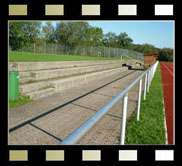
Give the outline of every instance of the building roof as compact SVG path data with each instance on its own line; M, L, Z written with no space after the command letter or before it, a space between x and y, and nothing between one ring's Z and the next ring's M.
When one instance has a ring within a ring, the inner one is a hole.
M145 54L142 56L159 56L159 53L158 52L156 53Z

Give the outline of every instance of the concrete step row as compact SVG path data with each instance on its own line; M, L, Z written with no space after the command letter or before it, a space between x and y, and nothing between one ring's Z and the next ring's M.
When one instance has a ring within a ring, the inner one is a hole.
M109 70L108 71L104 71L93 73L88 74L79 76L72 77L70 78L57 80L50 82L50 86L55 88L56 93L57 92L62 90L71 88L77 86L85 84L92 81L101 79L105 77L111 76L112 75L117 74L125 70L127 70L127 68L123 67L121 67L121 68Z
M103 61L70 61L52 62L9 62L9 70L21 71L30 71L45 70L58 69L62 68L77 67L91 66L107 64L115 64L122 63L125 61L115 60L105 60Z
M69 76L77 74L82 74L90 72L94 72L108 69L117 68L123 66L120 64L108 64L110 65L106 64L108 65L101 65L93 66L83 67L67 68L63 69L47 70L31 72L30 74L32 78L33 76L33 80L42 80L55 78Z
M128 69L124 67L120 67L122 68L113 69L105 71L98 72L94 73L87 74L85 75L77 76L65 79L61 79L50 82L50 86L55 88L56 93L57 92L62 90L71 88L77 86L85 84L92 81L101 79L105 77L107 77L112 75L117 74L123 71L127 70Z
M19 72L19 76L20 78L24 78L31 77L31 72Z
M19 87L19 92L23 94L30 92L36 91L41 89L42 88L47 87L45 86L49 86L49 82L43 81L40 82L32 83L21 85Z
M43 70L27 72L19 72L20 79L19 80L19 81L21 84L33 81L37 81L51 79L62 77L64 77L74 75L82 74L90 72L94 72L103 70L107 70L109 69L121 67L123 65L120 63L116 64L108 64L92 66L79 67L69 68L58 69L48 70Z
M44 81L33 83L22 85L20 85L19 89L20 93L21 93L31 98L36 100L41 98L49 96L55 93L59 92L63 90L72 88L73 87L82 85L92 81L97 80L113 75L120 73L123 71L127 70L127 68L125 67L119 67L121 68L107 70L103 71L96 72L82 75L69 77L56 80Z
M25 83L19 85L19 92L34 99L38 99L49 96L62 90L68 89L73 87L82 85L92 81L101 79L105 77L117 74L125 70L129 70L127 66L125 67L121 65L123 65L123 61L116 60L112 61L109 60L105 61L80 61L58 62L19 62L9 65L15 69L16 67L19 72L20 79L19 80L20 83ZM133 66L137 66L136 62L130 61L125 61Z
M19 83L23 84L24 83L31 83L29 82L34 81L34 78L32 77L27 77L25 78L21 78L19 79Z
M52 88L50 87L46 89L42 89L35 91L27 93L26 92L26 96L28 96L33 99L35 100L45 97L47 97L54 94L55 92L55 88Z

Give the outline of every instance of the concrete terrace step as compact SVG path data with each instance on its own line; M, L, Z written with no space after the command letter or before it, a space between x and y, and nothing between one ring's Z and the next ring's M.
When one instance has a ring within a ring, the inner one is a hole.
M83 75L79 76L74 76L69 78L61 79L53 81L51 81L49 85L52 87L54 87L56 92L66 89L67 89L84 84L85 84L92 81L101 79L105 77L120 73L121 72L125 70L127 70L127 68L121 67L122 68L113 69L105 71L97 72Z
M51 88L37 90L37 91L30 92L25 94L25 95L30 97L31 98L35 100L40 99L44 97L47 97L55 93L55 88L53 88L49 87Z
M19 83L24 84L22 83L26 83L35 79L32 77L26 77L24 78L19 78Z
M122 67L123 61L117 60L109 60L105 61L90 61L54 62L19 62L9 65L13 68L17 68L19 71L19 75L20 77L19 82L25 84L19 86L19 92L36 100L53 94L60 91L92 82L92 81L102 79L109 76L121 73L124 71L128 70L128 67ZM137 69L138 69L136 62L126 61L126 64L129 63ZM31 83L27 81L37 81Z
M102 61L70 61L52 62L9 62L9 70L24 71L34 71L38 70L55 69L64 68L73 67L77 67L90 66L106 64L116 64L121 63L124 61L116 60L106 60Z
M19 92L24 94L25 93L32 92L37 90L41 90L40 89L45 87L50 85L49 84L48 82L35 82L37 83L33 83L22 85L19 86Z
M22 78L30 77L31 75L31 73L29 72L19 72L19 77Z
M117 74L123 71L127 70L127 68L125 67L121 67L119 68L106 70L104 71L99 71L92 73L74 76L54 80L35 82L37 83L32 83L21 85L19 87L19 92L36 100L37 99L39 99L43 97L50 96L50 95L60 91L84 84L92 81L101 79L112 75Z
M120 67L121 67L121 64L109 64L105 65L101 65L93 66L84 67L68 68L63 69L49 70L39 71L31 72L31 76L32 76L34 80L42 80L54 78L58 77L62 77L69 76L77 74L81 74L89 72L93 72L98 71L109 69Z

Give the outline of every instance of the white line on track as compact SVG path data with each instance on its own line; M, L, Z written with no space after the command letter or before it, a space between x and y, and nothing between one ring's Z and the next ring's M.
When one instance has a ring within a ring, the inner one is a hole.
M164 124L165 130L166 142L167 146L168 144L168 133L167 128L167 124L166 120L167 122L166 117L165 106L164 101L164 97L162 101L163 102L163 106L164 116Z
M170 74L174 77L174 75L164 63L163 62L163 66L168 70Z

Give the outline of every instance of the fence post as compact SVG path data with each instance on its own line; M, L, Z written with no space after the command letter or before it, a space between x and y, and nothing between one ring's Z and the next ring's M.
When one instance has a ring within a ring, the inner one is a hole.
M46 44L45 42L44 49L44 53L46 53Z
M150 69L150 81L149 85L151 85L152 75L152 69Z
M152 76L151 81L152 81L154 74L154 65L152 68Z
M109 45L109 48L110 52L109 57L111 57L111 49Z
M149 86L150 82L149 84L150 76L150 71L149 69L148 75L147 88L147 92L149 92Z
M86 46L84 46L84 56L86 56Z
M146 90L147 86L146 88L147 84L147 72L145 76L144 91L144 101L146 98Z
M127 109L128 96L127 92L123 97L123 101L122 114L122 121L121 126L122 124L121 128L120 139L120 144L123 145L124 145L125 139L125 135L126 123Z
M154 78L155 70L155 65L154 63L153 70L153 76Z
M55 54L57 54L57 43L55 46Z
M53 45L54 44L50 44L52 45L52 54L54 54Z
M34 54L35 52L35 42L34 44Z
M137 122L139 120L140 110L141 97L142 85L142 77L139 82L139 86L138 99L137 113Z
M121 56L121 61L123 59L122 55L122 51L123 50L119 49L119 52Z

